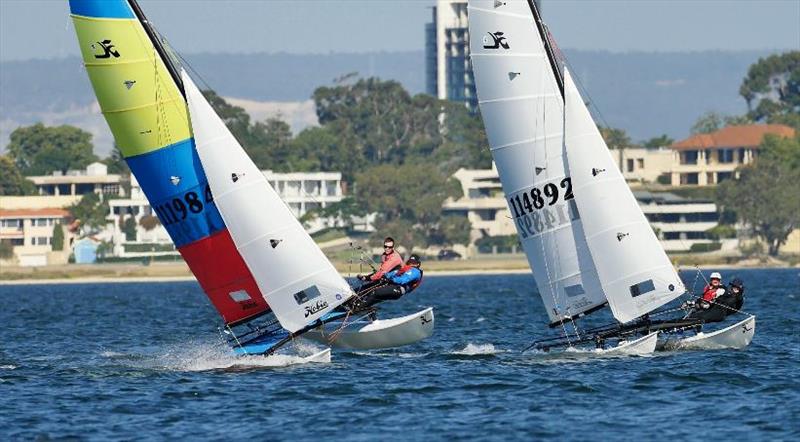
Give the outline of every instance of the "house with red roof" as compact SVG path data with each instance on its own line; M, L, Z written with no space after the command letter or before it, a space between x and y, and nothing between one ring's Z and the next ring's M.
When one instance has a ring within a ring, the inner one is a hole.
M684 140L675 143L670 147L673 151L673 164L671 172L671 182L672 186L683 185L695 185L699 186L714 185L735 176L737 167L751 163L758 155L759 146L767 135L773 135L781 137L795 137L795 130L789 126L774 124L754 124L752 125L729 126L711 133L694 135Z
M10 209L0 208L0 241L9 244L13 247L14 257L11 261L22 266L41 266L51 264L64 264L68 255L69 246L73 238L73 234L67 226L70 214L65 208L52 208ZM62 250L53 250L53 237L55 229L62 229L64 236L64 242Z

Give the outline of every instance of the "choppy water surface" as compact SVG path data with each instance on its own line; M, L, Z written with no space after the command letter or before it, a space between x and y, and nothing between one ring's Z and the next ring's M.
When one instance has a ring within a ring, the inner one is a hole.
M297 440L326 439L358 440L531 439L619 440L650 439L798 439L800 435L800 347L799 270L727 271L725 277L742 276L749 288L745 310L758 314L755 341L745 351L667 352L650 357L606 358L519 353L532 339L547 334L541 303L532 296L533 278L528 275L428 277L418 291L384 309L384 317L410 313L430 304L436 307L436 333L428 341L401 349L370 352L334 351L332 363L297 365L297 356L234 358L218 340L218 318L196 283L178 283L0 286L0 438L154 439L184 438ZM303 343L294 351L306 354L320 347ZM592 321L609 320L607 312ZM688 286L695 276L686 274Z

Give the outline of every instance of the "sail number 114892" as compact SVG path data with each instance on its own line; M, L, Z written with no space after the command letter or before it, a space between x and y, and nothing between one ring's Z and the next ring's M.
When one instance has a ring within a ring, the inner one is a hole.
M571 177L565 177L559 182L552 182L511 195L508 199L520 235L524 238L537 235L541 233L569 223L580 217L574 204Z

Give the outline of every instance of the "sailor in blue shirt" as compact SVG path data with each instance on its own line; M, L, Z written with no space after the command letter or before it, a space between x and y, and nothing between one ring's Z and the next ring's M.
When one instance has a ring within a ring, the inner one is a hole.
M420 259L416 254L412 254L407 260L405 265L399 269L384 274L382 278L382 283L372 287L359 294L355 304L356 310L361 310L383 301L390 300L396 300L417 288L421 283L423 274Z

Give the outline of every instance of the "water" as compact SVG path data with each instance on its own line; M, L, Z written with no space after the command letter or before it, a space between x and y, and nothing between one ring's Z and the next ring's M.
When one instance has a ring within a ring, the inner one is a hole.
M800 438L800 383L797 379L800 357L797 334L800 322L798 269L727 271L725 277L741 276L749 286L745 310L758 314L757 334L747 350L661 353L651 357L605 358L518 353L534 338L547 334L541 303L530 296L532 278L528 275L429 277L416 293L384 308L387 316L407 314L429 304L436 307L436 333L427 341L401 349L370 352L334 351L332 363L298 365L296 356L236 359L218 342L216 315L195 283L175 283L0 286L0 439L166 439L170 438L302 440L334 439L351 440L565 439L583 440L686 439L787 440ZM320 347L305 343L295 350L306 354Z

